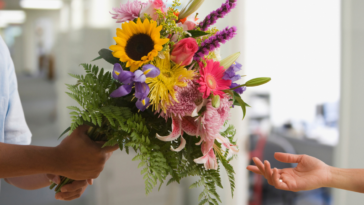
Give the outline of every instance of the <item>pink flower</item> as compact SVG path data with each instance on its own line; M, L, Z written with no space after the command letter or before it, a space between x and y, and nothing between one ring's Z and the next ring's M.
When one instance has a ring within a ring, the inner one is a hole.
M175 101L170 95L171 101L172 99L173 104L167 106L166 113L162 112L159 115L167 119L169 117L176 116L180 118L184 116L191 116L193 112L196 108L197 107L196 102L197 102L201 99L202 101L202 95L198 90L198 85L196 82L192 81L188 81L186 87L181 87L175 86L174 88L176 92L175 93L175 97L177 100L177 102L173 102Z
M133 20L139 17L139 14L141 10L145 5L145 3L141 3L140 1L136 0L132 1L128 1L128 2L124 4L120 4L120 8L113 8L113 12L114 11L117 13L113 13L109 12L114 16L112 18L117 20L117 23L122 23L124 22Z
M153 20L157 20L158 18L158 14L156 13L156 9L160 9L164 14L167 10L167 8L165 2L162 1L164 0L148 0L150 1L146 3L146 6L144 6L140 13L140 16L143 17L144 17L144 14L146 14L150 15Z
M208 98L211 93L215 94L213 95L219 95L222 99L224 94L223 90L225 90L230 89L231 81L232 80L226 80L222 79L224 75L225 72L224 67L220 66L220 62L211 60L206 60L207 65L203 68L204 64L200 64L200 68L201 68L200 72L201 76L197 81L200 85L199 90L203 94L203 98Z
M171 54L171 60L177 64L179 64L183 66L185 66L189 65L192 61L194 56L198 49L198 45L195 39L193 38L187 38L183 39L176 44Z
M182 27L184 31L192 30L196 27L197 23L197 22L191 20L187 20L183 23L181 22L177 23L177 26Z
M213 149L210 149L208 153L205 155L201 157L194 160L195 163L200 164L204 164L205 168L205 169L209 170L210 169L217 170L218 166L216 157Z

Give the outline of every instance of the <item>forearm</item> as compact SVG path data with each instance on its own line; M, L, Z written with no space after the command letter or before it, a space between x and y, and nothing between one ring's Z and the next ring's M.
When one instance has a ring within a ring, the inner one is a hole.
M59 173L55 173L58 169L57 157L56 148L49 147L29 146L15 145L0 143L0 178L8 178L22 176L46 173L55 174Z
M331 175L330 179L326 186L341 189L357 192L364 193L364 169L342 169L333 167L332 166L330 171Z
M22 189L31 190L39 189L50 185L51 183L46 175L47 174L36 174L38 175L33 175L18 177L10 178L6 178L5 181L12 185Z

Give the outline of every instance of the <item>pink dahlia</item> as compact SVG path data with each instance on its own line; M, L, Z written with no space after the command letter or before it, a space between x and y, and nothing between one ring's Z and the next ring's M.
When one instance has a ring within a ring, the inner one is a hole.
M127 3L123 4L120 5L120 8L113 8L114 13L109 12L114 16L112 18L117 20L117 23L122 23L128 21L134 20L134 19L138 18L141 10L146 4L141 2L137 0L133 0L135 1L128 1Z
M202 95L199 91L198 89L199 85L196 82L192 81L188 81L186 87L180 87L176 86L174 87L175 91L175 96L178 102L174 102L175 100L170 97L173 104L168 106L166 110L166 113L162 112L161 111L161 116L165 118L171 117L173 115L179 117L180 119L184 116L191 116L193 112L196 108L197 107L196 103L199 103L196 101L202 101Z
M200 64L200 71L201 77L196 81L200 84L199 91L203 94L203 98L208 98L211 92L215 95L219 95L222 99L224 93L223 90L225 90L230 89L231 81L232 80L224 80L223 78L225 71L223 66L220 66L220 62L211 60L206 60L207 65L203 68L203 64Z

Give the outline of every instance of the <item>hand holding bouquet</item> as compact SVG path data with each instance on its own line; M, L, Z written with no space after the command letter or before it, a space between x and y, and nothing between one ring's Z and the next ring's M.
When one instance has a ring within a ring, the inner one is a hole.
M71 131L84 124L89 125L88 136L94 141L105 141L104 147L117 145L128 153L131 148L138 154L133 160L139 160L147 194L158 184L177 182L188 176L197 176L201 178L190 187L203 186L204 190L200 195L201 204L219 204L220 198L216 191L216 186L222 187L219 169L219 162L226 169L233 193L234 187L234 169L229 163L233 158L228 152L237 153L238 149L233 139L235 131L231 124L225 131L221 132L229 117L229 111L232 106L241 106L245 117L247 105L240 96L246 88L261 85L268 82L271 78L256 78L241 85L234 83L242 77L236 73L243 67L237 61L239 53L234 54L221 61L218 60L218 47L238 34L236 27L228 27L220 31L209 27L236 7L236 0L228 0L218 9L212 12L202 21L198 23L198 16L194 13L204 0L190 0L186 7L180 11L176 9L180 4L178 0L174 0L172 6L168 8L162 0L150 0L146 4L134 0L114 9L113 17L122 26L116 30L115 45L99 51L99 57L94 60L104 59L115 67L111 73L92 65L83 64L86 75L71 75L79 81L76 85L68 85L69 91L68 95L78 102L81 107L70 107L73 123L66 132ZM64 178L56 190L73 180Z

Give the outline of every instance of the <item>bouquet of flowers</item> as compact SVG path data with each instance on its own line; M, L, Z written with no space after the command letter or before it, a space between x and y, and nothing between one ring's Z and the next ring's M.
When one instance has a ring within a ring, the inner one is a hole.
M177 182L188 176L199 176L199 180L190 187L204 186L204 190L200 195L200 204L219 204L220 198L216 191L217 186L222 188L219 162L225 168L229 178L232 194L234 189L234 169L229 163L234 157L233 153L237 153L238 149L234 140L235 128L231 125L227 125L230 108L234 106L240 106L245 116L247 105L240 96L248 88L269 82L271 78L257 78L240 85L235 82L242 77L236 73L243 67L236 61L240 53L233 54L223 60L219 59L219 46L232 38L238 33L236 27L228 27L220 31L211 27L217 19L222 18L236 6L236 0L228 0L219 8L211 13L200 22L196 11L205 0L190 0L186 6L179 11L179 0L174 0L171 7L167 8L163 0L150 0L146 4L137 0L133 0L114 9L112 15L122 27L116 30L115 45L99 50L99 57L93 60L103 59L114 66L113 71L108 72L93 65L83 64L86 75L70 75L78 80L77 84L68 86L68 95L79 103L80 107L71 106L72 124L63 134L74 130L79 126L85 124L90 126L88 134L91 139L105 142L104 146L117 145L128 154L131 149L137 153L133 160L139 160L147 194L158 184ZM56 187L56 191L73 180L64 177L61 184Z

